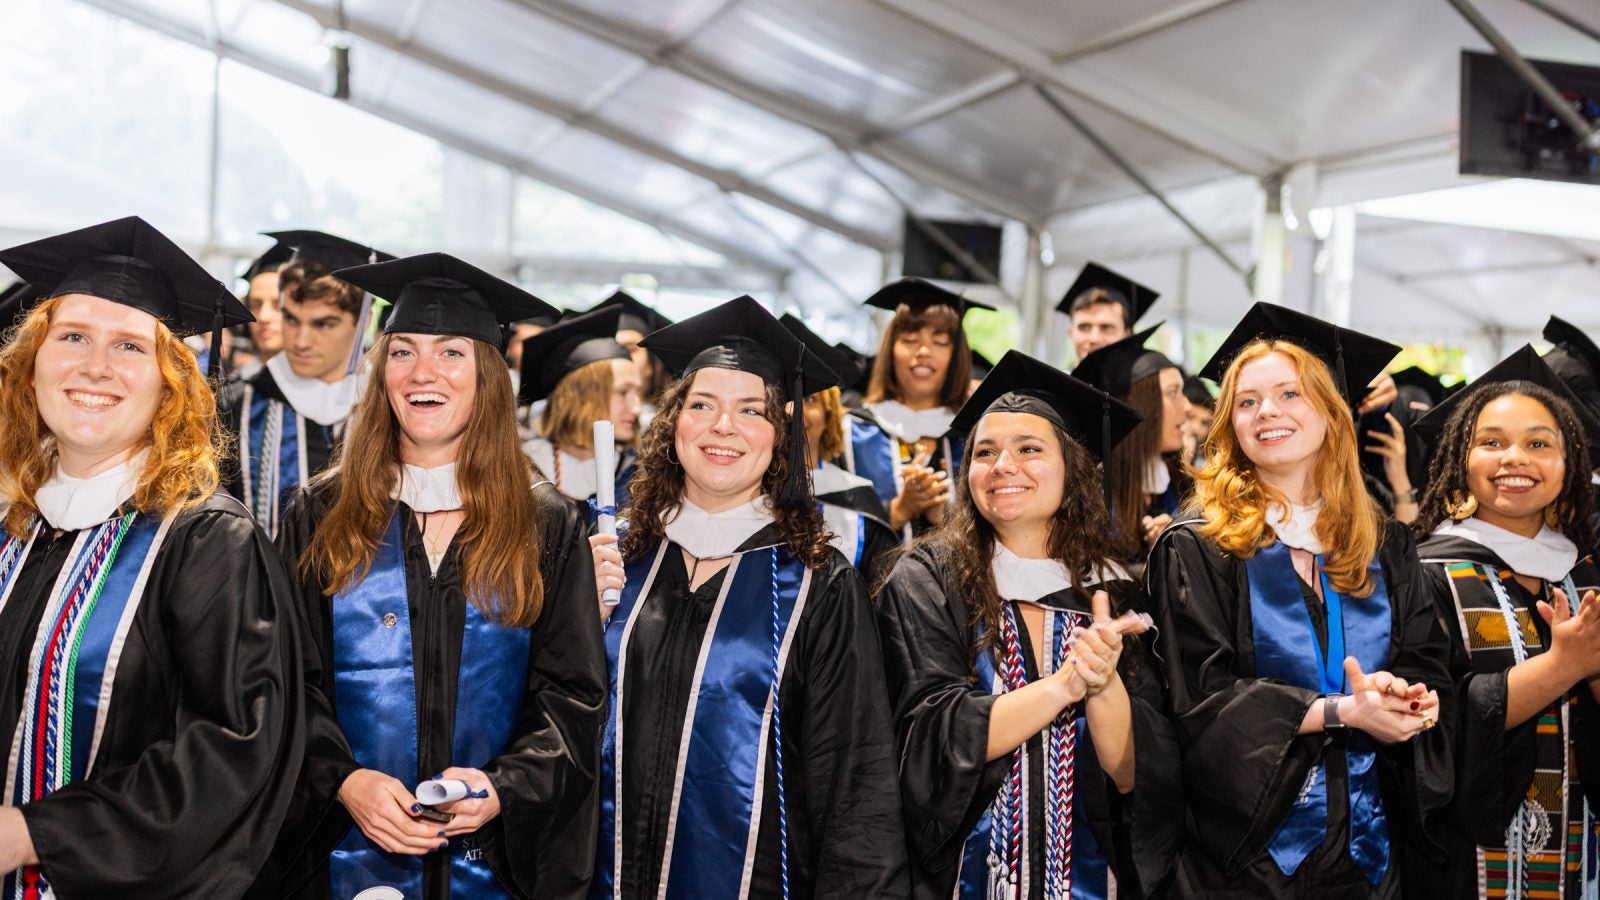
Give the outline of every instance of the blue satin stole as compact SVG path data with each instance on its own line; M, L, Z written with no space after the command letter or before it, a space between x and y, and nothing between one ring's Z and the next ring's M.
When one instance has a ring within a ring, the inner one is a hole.
M416 689L401 517L404 508L396 508L366 579L333 597L335 699L339 721L358 763L396 778L409 787L431 774L419 769ZM529 631L498 625L468 602L457 685L451 760L456 765L480 769L505 749L515 735L525 689L529 656ZM331 896L348 897L380 884L395 887L409 897L423 897L424 857L386 853L370 842L359 829L352 826L330 858ZM507 898L485 860L476 835L462 835L449 840L451 890L454 895L478 898Z
M1348 693L1343 671L1343 658L1354 655L1367 673L1385 670L1388 665L1391 623L1390 601L1379 562L1369 564L1375 591L1368 598L1353 598L1334 591L1323 572L1321 584L1327 614L1328 648L1323 653L1287 546L1276 542L1247 561L1256 675L1321 693ZM1374 740L1362 732L1349 730L1345 742L1349 804L1350 854L1373 887L1382 883L1389 861L1388 825L1381 797ZM1308 855L1326 839L1328 812L1326 758L1313 768L1295 803L1269 843L1268 850L1282 874L1292 877Z
M1084 790L1074 792L1073 810L1073 850L1071 864L1071 900L1106 900L1109 896L1109 867L1090 826ZM957 897L961 900L988 900L991 896L989 860L993 812L991 803L965 841L962 852ZM1046 608L1046 626L1052 634L1048 654L1051 661L1066 642L1068 629L1077 623L1087 627L1092 621L1089 616L1075 611ZM1003 691L994 666L993 649L976 657L977 687L997 697ZM1019 886L1043 883L1045 876L1045 861L1030 859L1030 840L1023 839ZM1022 819L1025 830L1031 832L1030 811L1044 809L1045 797L1031 793L1030 762L1025 756L1022 777L1026 800ZM1085 759L1084 747L1090 738L1086 718L1079 714L1074 723L1074 735L1079 751L1076 757L1080 762ZM1089 777L1101 777L1099 770L1089 774L1079 771L1074 776L1080 785ZM1035 678L1045 677L1046 660L1036 660ZM975 632L975 639L981 639L983 630L981 622ZM1036 736L1029 739L1030 744L1042 739Z
M253 505L256 501L255 491L260 479L260 468L269 454L263 445L269 412L273 403L281 403L283 407L281 430L279 434L277 456L277 514L270 520L274 530L281 517L281 512L290 494L300 486L300 451L299 428L303 421L290 404L255 393L249 408L247 458L244 464L250 467L251 489L247 502Z
M775 547L740 551L731 563L700 649L701 666L691 696L679 763L681 775L672 786L675 826L659 876L669 900L741 897L749 887L744 879L758 852L756 838L765 794L765 774L771 735L774 604L779 619L780 664L786 661L792 626L801 616L811 581L803 564L785 551ZM676 546L664 539L655 552L625 565L626 587L604 630L612 697L601 749L599 846L590 898L631 896L637 888L617 883L627 811L621 810L623 755L627 748L622 715L624 704L649 701L648 674L637 683L644 696L636 700L626 697L631 686L626 667L633 610L646 599L664 556Z
M893 438L882 428L848 415L844 417L846 444L851 448L850 469L853 473L870 481L875 491L886 506L899 494L895 478L895 456L898 452Z

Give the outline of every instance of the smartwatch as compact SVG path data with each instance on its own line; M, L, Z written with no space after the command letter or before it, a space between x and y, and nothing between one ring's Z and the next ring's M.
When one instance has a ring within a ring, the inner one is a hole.
M1346 727L1339 714L1337 702L1346 695L1334 693L1324 695L1324 714L1323 718L1324 732L1343 731Z

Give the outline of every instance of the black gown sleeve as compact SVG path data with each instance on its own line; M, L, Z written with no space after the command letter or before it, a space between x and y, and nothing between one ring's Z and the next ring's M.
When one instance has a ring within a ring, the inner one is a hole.
M152 743L115 769L96 768L91 777L21 808L48 882L60 896L171 898L239 896L244 893L267 858L287 806L302 751L301 682L284 570L270 544L245 511L230 499L217 497L177 518L154 566L144 601L159 607L149 631L132 634L158 657L152 666L171 682L176 716L171 738Z
M217 393L218 430L228 438L228 452L223 453L219 459L219 486L242 503L247 503L243 491L242 475L243 455L249 451L238 438L241 421L249 412L243 408L244 382L236 378L227 382Z
M800 676L785 693L786 702L798 701L798 709L783 709L784 745L798 745L800 786L805 799L805 832L815 846L796 849L815 861L814 896L841 898L890 898L906 896L909 890L904 831L895 779L894 740L880 646L870 598L860 574L836 551L826 568L811 572L816 582L808 599L803 633L797 636L789 664Z
M500 797L501 816L483 829L491 863L501 879L529 898L584 897L594 868L598 803L596 788L600 738L609 688L584 516L551 486L537 489L542 516L541 569L544 579L544 606L531 634L529 664L518 735L509 748L483 768Z

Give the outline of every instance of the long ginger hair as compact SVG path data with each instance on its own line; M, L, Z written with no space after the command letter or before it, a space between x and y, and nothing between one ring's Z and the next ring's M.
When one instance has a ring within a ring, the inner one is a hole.
M162 397L140 448L148 450L132 501L140 512L165 512L193 508L203 503L218 489L219 477L218 460L224 449L213 394L191 351L162 321L156 320L154 354L164 387ZM35 356L44 342L61 297L40 302L7 336L0 357L0 419L6 424L0 428L0 503L7 506L3 525L12 536L25 537L37 515L34 494L55 472L58 455L55 439L39 412L35 390Z
M663 393L658 411L641 440L636 472L631 485L631 505L620 516L628 522L628 530L621 542L621 554L632 561L653 550L665 536L666 523L676 515L682 501L686 476L680 462L669 455L674 447L678 419L695 377L693 373L671 384ZM793 508L781 508L773 504L772 510L788 551L810 568L822 568L830 554L829 534L815 503ZM776 430L771 462L760 479L761 492L770 505L789 476L788 451L789 434L788 413L776 386L767 383L763 416ZM802 415L798 400L793 414Z
M544 588L540 571L541 537L535 500L530 488L534 479L531 461L522 453L515 422L515 398L498 348L473 340L477 394L456 461L456 477L465 515L453 542L459 549L463 582L469 601L488 617L510 627L531 627L542 610ZM383 381L391 336L385 334L366 355L372 379L351 413L348 432L333 466L316 478L316 483L330 482L334 498L298 564L301 575L322 584L325 595L334 595L367 576L395 508L391 496L402 471L399 428Z
M1287 505L1288 499L1260 481L1254 463L1245 455L1233 427L1232 417L1241 369L1275 352L1288 358L1299 374L1301 391L1326 422L1326 435L1315 464L1313 478L1317 497L1323 502L1314 532L1324 548L1323 568L1334 589L1357 596L1368 596L1375 587L1368 569L1379 548L1382 512L1366 490L1361 473L1354 420L1324 363L1302 347L1288 341L1258 339L1245 346L1231 362L1221 381L1212 428L1206 442L1204 463L1196 470L1192 509L1205 519L1200 534L1237 558L1248 558L1275 540L1264 516L1269 501Z
M614 385L612 359L604 359L585 364L564 376L550 393L540 420L541 434L554 443L587 451L593 451L593 426L596 421L611 418L610 407Z

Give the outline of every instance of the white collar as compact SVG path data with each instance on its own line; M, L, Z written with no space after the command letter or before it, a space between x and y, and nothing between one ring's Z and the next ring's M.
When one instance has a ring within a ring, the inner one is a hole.
M1158 455L1151 458L1147 464L1144 482L1144 489L1146 494L1164 495L1171 483L1171 475L1164 458Z
M680 500L678 512L665 528L666 537L698 559L729 557L752 536L775 520L764 496L758 496L755 500L743 505L711 514L684 498Z
M1316 554L1324 553L1324 548L1315 531L1322 504L1320 498L1316 503L1306 506L1291 504L1287 508L1275 501L1269 502L1264 514L1267 524L1275 531L1278 541L1292 548Z
M66 474L58 463L55 474L35 491L34 502L43 518L53 527L65 531L76 531L107 521L135 492L149 450L142 450L126 462L93 476L80 479Z
M455 475L456 463L432 467L422 467L404 463L392 497L403 502L415 512L428 513L462 509L462 503Z
M553 442L538 436L524 443L524 450L544 477L556 484L558 471L560 476L558 486L561 492L569 498L585 500L597 494L598 478L595 459L584 460L574 457L565 450L557 450ZM557 453L561 457L557 465Z
M996 539L991 566L997 592L1002 599L1015 601L1036 602L1043 597L1071 588L1073 580L1064 563L1054 559L1032 559L1020 557ZM1096 573L1099 581L1129 578L1127 573L1113 561L1104 562Z
M1563 580L1576 565L1579 555L1575 544L1562 533L1544 525L1535 537L1527 538L1477 518L1470 518L1462 521L1448 520L1434 530L1434 534L1461 537L1493 551L1514 573L1537 577L1551 582Z
M870 480L846 471L830 462L825 461L821 467L812 470L811 474L814 494L819 496L873 484Z
M348 417L357 396L358 376L348 376L330 384L319 379L303 377L295 373L289 363L286 352L281 352L267 361L265 366L272 376L278 388L296 413L323 426L334 426Z
M949 429L955 414L947 408L939 405L925 410L913 410L898 401L887 400L865 404L885 430L903 442L910 442L929 437L936 438L942 437Z

